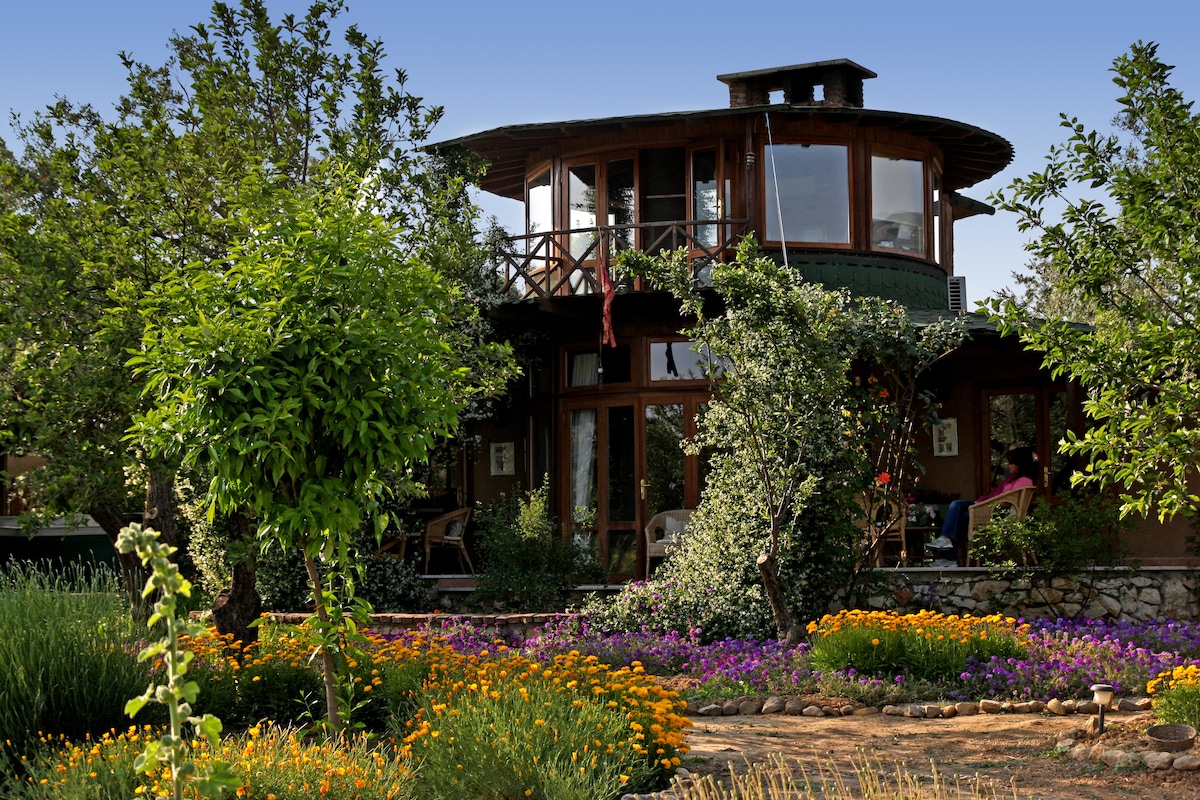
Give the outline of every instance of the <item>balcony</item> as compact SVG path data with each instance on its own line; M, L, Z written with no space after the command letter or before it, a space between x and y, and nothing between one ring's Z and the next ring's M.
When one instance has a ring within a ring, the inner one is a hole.
M733 249L749 230L749 220L725 219L638 223L541 232L508 238L497 248L494 257L503 279L502 292L513 300L541 299L602 293L598 266L610 264L621 252L634 249L653 254L682 247L688 250L694 284L707 286L712 264L732 257ZM639 280L621 286L626 290L640 291L649 289Z

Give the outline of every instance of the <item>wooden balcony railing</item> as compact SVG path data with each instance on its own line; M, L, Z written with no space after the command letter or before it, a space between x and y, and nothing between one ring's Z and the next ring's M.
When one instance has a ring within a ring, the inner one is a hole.
M637 248L651 254L682 247L688 249L693 281L700 286L707 285L712 264L730 257L735 246L747 232L749 220L717 220L642 223L545 232L507 238L494 255L503 279L503 292L515 300L533 297L543 298L600 293L601 283L597 268L600 263L610 264L620 252ZM639 291L645 288L638 281L623 283L622 289Z

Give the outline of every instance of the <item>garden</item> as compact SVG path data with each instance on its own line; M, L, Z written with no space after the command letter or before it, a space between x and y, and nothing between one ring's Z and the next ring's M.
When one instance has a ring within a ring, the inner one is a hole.
M674 633L614 629L597 613L566 615L522 638L460 617L389 637L366 631L343 648L338 698L347 726L336 733L324 722L319 630L263 623L258 643L245 649L211 631L178 628L173 659L170 579L161 578L157 643L131 621L114 576L101 570L46 571L9 565L0 584L0 668L8 678L0 690L0 735L5 740L3 796L17 798L93 798L239 796L270 798L611 798L663 789L689 758L687 700L773 696L837 698L874 707L920 701L1088 699L1094 682L1111 683L1120 697L1150 693L1158 721L1200 725L1200 624L1190 622L1020 621L1011 618L845 611L809 623L807 640L791 647L776 640L709 639L700 629ZM733 789L709 778L695 789L709 796L775 797L768 788L751 789L748 775ZM869 796L898 797L907 775L898 775L897 786ZM139 696L148 701L131 720L127 702ZM885 783L891 766L866 771ZM165 754L178 745L183 769Z

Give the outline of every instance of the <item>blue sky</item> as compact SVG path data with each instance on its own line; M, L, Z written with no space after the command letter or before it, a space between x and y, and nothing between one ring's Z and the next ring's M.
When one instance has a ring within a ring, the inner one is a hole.
M452 0L351 0L348 19L386 44L390 65L407 70L410 91L447 108L434 139L447 139L502 125L724 107L729 97L716 74L848 57L880 75L864 86L867 107L947 117L999 133L1014 144L1017 159L1001 175L964 192L978 200L1041 165L1049 147L1065 138L1057 117L1063 111L1094 127L1106 127L1116 108L1110 65L1134 40L1158 41L1162 60L1175 65L1174 84L1192 99L1200 98L1200 7L1193 0L992 2L878 2L874 0L682 2L612 0L591 3ZM156 65L165 59L167 37L207 18L212 3L199 0L0 0L0 108L28 114L60 95L109 111L124 88L119 49ZM1010 273L1026 262L1022 238L1009 214L971 218L956 228L956 269L967 277L968 297L975 301L1010 283ZM512 227L521 219L509 205L481 198L483 206ZM307 2L268 0L273 15L305 10ZM6 124L0 134L12 147L13 138Z

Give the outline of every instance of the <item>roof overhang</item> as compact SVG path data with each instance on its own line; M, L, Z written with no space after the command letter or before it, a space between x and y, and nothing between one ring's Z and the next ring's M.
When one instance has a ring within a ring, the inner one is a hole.
M484 190L504 197L523 199L527 160L531 155L577 137L609 133L635 134L640 131L683 123L693 125L728 117L750 117L766 114L794 119L811 119L900 132L931 141L941 147L944 157L943 186L948 192L967 187L992 176L1009 164L1013 157L1013 146L1004 138L977 127L938 117L856 108L818 107L779 104L749 107L506 126L430 145L428 150L440 152L461 148L479 155L490 165L479 186Z

